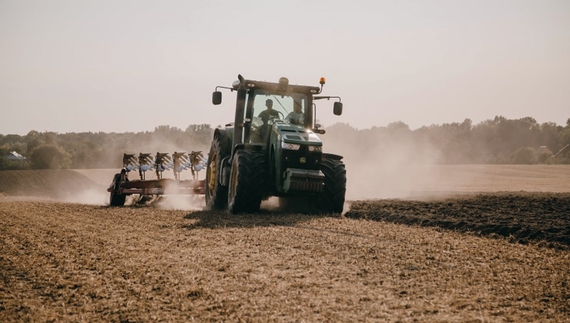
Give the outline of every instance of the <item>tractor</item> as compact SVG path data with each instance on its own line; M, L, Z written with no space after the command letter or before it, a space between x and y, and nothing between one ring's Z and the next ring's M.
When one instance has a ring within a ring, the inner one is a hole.
M323 145L318 135L326 133L317 122L317 112L316 101L333 99L333 113L341 116L343 107L340 96L320 96L325 82L325 78L320 78L320 86L313 86L290 84L288 78L282 77L276 82L249 80L239 75L231 87L217 86L212 96L212 103L219 106L222 102L222 89L237 93L234 122L215 129L206 165L205 193L206 207L212 210L228 210L232 213L247 213L259 211L261 202L272 197L278 197L280 206L289 206L302 212L315 213L341 213L344 205L346 188L346 171L342 156L323 152Z

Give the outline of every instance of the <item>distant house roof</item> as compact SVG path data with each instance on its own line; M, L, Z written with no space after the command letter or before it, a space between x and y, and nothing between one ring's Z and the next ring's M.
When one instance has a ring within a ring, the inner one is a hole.
M25 157L21 155L15 151L11 151L6 157L6 159L11 160L26 160L26 157Z

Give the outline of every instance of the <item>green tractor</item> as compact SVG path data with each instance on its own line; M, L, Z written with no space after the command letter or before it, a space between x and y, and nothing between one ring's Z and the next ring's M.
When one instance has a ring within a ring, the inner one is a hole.
M342 213L346 189L346 170L341 156L323 152L323 145L317 134L325 133L316 122L316 100L334 99L333 111L335 115L342 115L342 104L339 96L319 96L325 83L325 79L321 77L320 86L290 85L287 78L281 77L277 83L244 79L240 74L237 79L231 87L217 86L212 98L213 104L218 106L222 101L222 93L219 88L237 92L234 122L222 128L215 129L207 164L205 195L207 207L213 210L228 210L233 213L257 212L262 201L272 196L279 197L280 205L287 205L303 212L316 213Z

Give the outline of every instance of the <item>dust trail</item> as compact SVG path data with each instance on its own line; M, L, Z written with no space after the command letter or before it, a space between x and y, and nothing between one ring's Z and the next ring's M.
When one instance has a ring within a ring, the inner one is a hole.
M189 210L196 211L203 210L205 206L205 200L203 195L173 195L169 196L163 196L158 199L153 205L157 208L165 210Z
M106 192L104 187L99 188L87 188L83 190L74 192L69 194L61 195L56 199L59 201L69 203L74 203L94 205L105 205L109 203L109 193Z
M357 130L345 124L332 125L322 137L324 152L342 155L347 171L347 187L346 200L364 199L407 198L411 196L418 197L437 188L431 185L439 180L440 174L440 168L436 167L440 157L440 151L427 143L418 144L409 136L388 136L383 132L377 129L363 130ZM386 140L390 137L394 140Z

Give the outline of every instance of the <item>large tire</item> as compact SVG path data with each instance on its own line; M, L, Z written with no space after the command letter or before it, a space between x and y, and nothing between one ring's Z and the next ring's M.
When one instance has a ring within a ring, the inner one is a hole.
M237 152L233 159L230 177L228 200L228 207L230 212L234 214L239 213L255 212L259 211L260 206L265 188L266 169L264 153L261 151L255 151L243 150Z
M118 194L113 191L119 188L120 181L121 177L121 175L122 174L118 173L114 175L113 180L113 187L115 189L110 193L110 197L109 202L110 206L124 206L126 198L126 194Z
M346 186L346 171L344 163L340 160L336 159L323 159L321 163L321 170L325 176L325 184L324 191L317 196L316 203L316 212L321 213L342 213L345 200Z
M231 145L228 138L223 134L220 135L215 137L212 143L208 158L205 187L205 199L207 208L211 210L222 210L227 208L227 201L228 187L221 185L218 179L222 168L221 161L231 153Z

